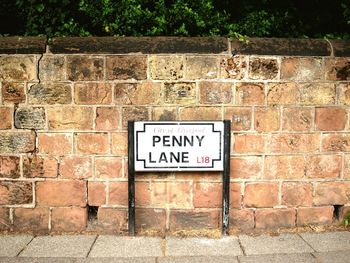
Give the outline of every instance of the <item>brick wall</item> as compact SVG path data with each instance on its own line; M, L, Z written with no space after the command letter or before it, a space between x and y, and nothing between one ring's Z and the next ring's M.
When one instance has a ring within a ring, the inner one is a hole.
M0 117L0 230L38 233L96 231L110 233L119 233L127 230L127 120L232 120L230 227L234 230L272 229L317 224L329 225L335 222L334 214L340 209L340 218L350 204L350 126L349 119L350 91L350 42L344 41L281 39L251 39L248 44L223 38L57 38L48 46L44 38L0 38ZM221 175L217 173L155 173L136 175L136 223L138 231L169 231L203 229L219 229L221 222Z

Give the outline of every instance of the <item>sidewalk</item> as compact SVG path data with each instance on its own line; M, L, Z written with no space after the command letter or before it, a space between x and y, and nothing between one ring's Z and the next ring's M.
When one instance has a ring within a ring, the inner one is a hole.
M278 236L263 236L253 237L245 235L225 237L220 239L196 238L186 238L168 237L164 239L156 237L87 236L41 236L33 238L32 236L0 236L0 263L20 262L51 263L110 263L114 262L121 263L127 262L164 263L173 262L178 263L185 262L206 263L210 262L221 263L225 262L242 263L249 263L256 262L260 263L279 262L287 263L291 262L298 263L320 262L325 263L350 263L350 232L327 232L323 233L282 234Z

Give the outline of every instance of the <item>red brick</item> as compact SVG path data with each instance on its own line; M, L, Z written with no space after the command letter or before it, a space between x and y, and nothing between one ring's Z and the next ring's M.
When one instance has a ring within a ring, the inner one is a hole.
M265 135L247 134L237 134L231 137L233 137L233 152L236 153L264 153L266 150L267 141L267 137Z
M242 199L241 188L241 184L239 183L230 183L230 208L240 208L242 205Z
M292 207L305 206L312 206L312 185L308 183L283 183L282 188L282 205L284 205Z
M12 129L12 116L13 114L11 108L7 107L0 107L0 115L2 119L2 121L0 123L0 130Z
M82 231L86 229L87 223L87 212L86 208L74 207L63 207L61 208L53 208L52 211L52 217L51 221L52 231L57 232L74 232L74 233Z
M16 178L20 177L20 157L14 156L0 156L0 178Z
M215 229L219 228L220 215L220 211L216 210L206 211L194 211L192 210L188 211L174 210L170 210L169 227L171 231L188 229L192 230L199 229Z
M121 132L117 133L112 133L112 150L111 148L112 154L119 155L126 155L128 151L128 142L127 133Z
M33 201L33 187L32 182L18 181L0 181L0 205L10 205L31 204Z
M40 234L44 233L48 233L49 229L49 212L50 214L49 208L40 208L15 208L13 217L14 225L14 229L23 233L26 232L30 232Z
M268 80L276 79L278 74L278 64L276 59L265 58L251 57L249 63L249 78L252 79L270 79Z
M116 105L155 105L160 103L161 95L161 84L154 82L144 82L140 83L119 83L115 84L114 101Z
M331 80L335 81L344 80L350 80L350 62L349 58L345 57L343 58L327 58L325 61L326 80Z
M118 233L127 230L127 221L128 217L127 215L127 211L123 209L107 208L101 208L101 206L98 210L98 223L100 227L104 230L110 231Z
M233 178L248 179L259 178L261 177L262 169L262 162L261 157L257 157L251 156L249 157L242 157L232 158L230 161L230 177Z
M346 181L344 182L321 182L316 184L316 187L314 199L314 205L318 206L327 205L342 205L347 204L350 200L350 182Z
M144 121L149 120L149 110L147 107L143 106L134 106L132 107L123 107L122 110L122 127L123 129L127 129L128 125L128 121Z
M295 226L296 217L296 213L295 209L257 209L255 213L256 219L256 228L259 229L265 229L286 228L291 228Z
M3 102L4 104L9 103L24 103L26 99L26 96L24 90L24 85L23 83L3 82L2 85L2 96Z
M327 207L312 207L298 208L297 211L297 226L318 225L328 225L332 223L333 219L333 213L334 209L332 205Z
M306 108L297 107L293 108L284 108L283 113L283 130L292 131L310 131L310 130L313 126L313 119L312 115L311 108Z
M296 84L294 83L270 83L269 86L267 94L267 103L270 105L283 105L294 104L298 104L300 96L300 92Z
M349 177L350 179L350 155L345 155L344 158L344 178L348 179Z
M244 205L247 207L272 207L278 205L278 196L279 188L277 183L248 183L245 188L244 199Z
M0 231L9 230L11 229L12 225L11 221L10 220L10 216L9 209L7 208L0 208Z
M75 133L76 147L77 153L88 154L105 154L109 152L109 147L108 134L106 133L77 133L76 135Z
M74 87L75 92L74 95L74 100L76 104L86 104L90 105L101 104L111 104L113 95L112 92L112 88L111 84L107 83L103 83L99 82L101 83L83 83L75 84Z
M252 230L254 227L254 210L252 209L230 209L229 213L230 215L230 229L247 230Z
M195 208L220 208L222 205L222 184L220 183L200 182L196 182L194 185L193 190L194 188L193 195L193 204Z
M64 106L59 107L48 108L48 117L49 129L56 130L91 130L93 126L93 119L94 115L93 112L93 108L89 107L77 106L72 107L72 106Z
M105 183L101 182L93 182L89 181L88 184L88 204L91 206L100 206L106 204L106 187Z
M158 207L166 207L183 208L187 208L192 207L191 193L192 191L192 182L153 182L151 185L152 192L151 201L153 206Z
M139 181L135 183L135 201L137 206L149 206L151 203L151 197L152 191L150 183L148 182L141 181L140 183Z
M70 154L72 151L72 138L71 134L51 133L52 134L46 133L39 133L38 135L38 139L39 153L54 155L61 155Z
M66 156L61 159L60 165L59 172L61 178L80 179L84 179L93 177L92 176L92 162L90 158L89 157L73 156Z
M82 181L71 180L69 181L49 181L37 182L36 191L37 204L40 206L86 206L86 199L87 191L86 182Z
M320 134L272 134L271 138L271 142L269 146L272 153L307 153L318 152L319 150Z
M222 119L221 115L222 109L221 111L221 107L182 107L184 108L180 108L180 120L220 120Z
M323 75L324 71L323 70L322 59L316 58L306 58L292 57L282 58L281 69L281 79L301 81L306 81L319 80L323 79Z
M138 208L140 209L136 209L135 215L136 217L135 222L136 220L136 230L141 232L142 235L142 231L153 230L160 231L158 232L164 233L166 229L166 213L164 209L156 209Z
M335 131L344 130L345 128L347 118L346 115L347 114L345 109L341 108L329 107L325 108L316 108L315 117L315 121L316 127L318 130L329 131Z
M266 156L265 160L264 177L266 179L300 179L304 177L305 169L305 164L306 166L305 160L303 156Z
M337 152L349 152L350 150L350 136L347 134L327 134L322 136L322 150L324 151Z
M265 108L259 107L261 108L255 108L254 117L255 122L254 123L255 130L259 132L268 132L275 131L279 130L280 124L280 114L278 109L276 108Z
M32 155L34 156L30 156L24 157L23 164L23 175L26 177L31 178L38 177L49 178L53 178L57 177L58 173L58 162L55 158L51 157Z
M238 105L264 105L265 103L265 88L263 83L237 83L236 88L236 102L234 102Z
M67 73L68 79L73 81L77 81L82 80L80 81L89 80L93 81L96 80L101 80L103 77L104 66L103 59L98 57L94 57L81 55L77 55L73 56L67 56Z
M111 205L127 206L128 204L128 183L126 182L111 182L109 185L109 199L108 204Z
M118 129L119 125L119 112L118 108L110 107L98 107L96 111L96 130L105 130L107 131L114 130Z
M225 107L224 111L224 119L227 120L231 120L231 130L234 131L246 131L251 129L252 125L252 109L250 108L245 108L229 107Z
M309 178L336 178L340 176L342 164L342 157L339 155L316 155L314 156L308 156L306 162L306 170L305 175Z
M124 177L123 173L122 164L122 159L118 157L99 157L95 158L95 176L98 178L117 178Z
M200 82L199 85L199 102L202 104L227 104L231 102L232 100L232 84L230 83L216 82Z
M118 55L116 56L107 56L106 61L106 74L108 80L133 79L142 80L147 78L147 55Z

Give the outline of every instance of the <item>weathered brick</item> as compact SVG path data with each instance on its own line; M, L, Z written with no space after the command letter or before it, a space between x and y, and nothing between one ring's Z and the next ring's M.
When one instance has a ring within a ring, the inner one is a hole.
M152 195L151 198L152 205L156 207L166 207L183 208L187 208L192 207L192 202L190 192L192 192L192 184L189 182L155 182L151 184Z
M300 92L301 96L300 99L300 103L303 105L330 105L335 103L336 93L336 89L334 84L330 83L311 83L307 84L304 84L300 86Z
M112 150L111 148L112 154L119 155L126 155L128 151L128 142L127 133L123 133L119 132L120 133L112 133Z
M16 178L20 177L20 157L14 156L0 156L0 178Z
M314 205L318 206L327 205L343 205L348 203L350 199L350 182L322 182L316 184L316 187L314 199Z
M61 207L59 208L53 208L52 211L51 227L52 231L57 232L74 232L74 233L85 230L87 225L87 212L86 208L76 207Z
M305 153L318 152L319 150L320 134L272 134L271 139L269 146L271 152L276 153L298 153L296 152Z
M39 153L54 155L61 155L68 154L72 153L72 138L71 134L53 133L41 133L39 134L38 135L38 143Z
M248 230L252 230L254 227L254 210L252 209L230 209L229 213L230 223L230 229Z
M9 82L3 82L2 85L2 97L3 103L24 103L26 99L25 93L24 90L24 85L23 83Z
M315 121L316 127L318 130L329 131L335 131L344 130L345 128L346 123L347 119L347 113L345 109L344 108L328 107L324 107L320 108L316 108L315 115Z
M96 109L96 130L114 130L118 129L119 124L119 110L118 108L110 107L100 107Z
M304 156L266 156L265 158L264 179L300 179L304 177L306 162Z
M278 205L278 194L279 188L277 183L248 183L245 188L245 192L243 201L245 206L248 207L272 207Z
M193 204L195 208L218 208L222 206L222 187L221 183L198 182L197 182L196 182L193 187Z
M34 151L35 147L35 136L34 132L15 132L17 133L3 132L5 133L0 133L0 153L26 153Z
M33 201L33 187L31 182L17 181L0 181L0 205L10 205L31 204Z
M49 212L50 214L49 208L43 208L37 207L35 208L16 208L13 215L14 227L15 230L23 232L29 232L41 234L44 233L48 233L49 229Z
M45 109L41 107L36 107L32 108L26 107L27 108L22 107L18 108L15 112L15 121L14 121L16 129L45 129L46 123Z
M344 178L350 178L350 155L346 154L344 157Z
M312 109L310 108L295 107L291 108L284 108L283 113L283 130L292 131L309 131L312 129L313 125Z
M318 225L328 225L332 223L333 217L333 210L334 210L333 206L330 206L326 207L312 207L298 208L297 211L297 226Z
M192 82L183 82L169 83L169 82L164 84L165 103L168 104L175 104L188 105L195 104L196 102L196 84Z
M69 130L73 129L80 130L91 130L93 125L93 109L90 107L74 107L68 106L70 107L54 107L48 109L48 121L50 129L59 130Z
M236 102L234 102L238 105L264 105L265 103L265 88L263 83L246 83L242 82L244 83L237 83L236 86Z
M56 159L52 157L41 156L35 155L30 155L32 156L28 156L24 157L23 164L23 173L24 177L31 178L41 177L44 178L52 178L57 177L58 173L58 163Z
M140 106L141 107L123 107L122 110L122 126L124 129L127 128L128 124L128 121L131 120L138 121L149 120L149 112L148 108Z
M185 75L187 79L209 79L216 78L218 74L217 59L215 56L187 56L185 60L186 62L186 70Z
M342 156L338 155L316 155L314 156L308 156L306 160L306 164L305 175L309 178L336 178L340 176L342 164Z
M58 81L65 80L65 59L63 56L51 55L46 55L46 54L40 59L39 66L39 77L41 81Z
M118 80L123 79L121 80L131 79L142 80L147 78L147 56L143 55L119 55L117 56L107 56L106 61L106 72L108 80Z
M322 137L322 151L339 152L349 152L350 150L350 135L348 134L327 134Z
M95 176L98 178L118 178L123 177L122 160L120 157L99 157L95 158Z
M118 233L124 230L127 230L127 218L128 218L126 210L118 208L102 208L102 207L98 209L98 223L103 230L109 230L108 234L110 231Z
M12 226L11 225L9 209L7 208L0 208L0 231L3 231L10 230Z
M230 168L230 177L233 178L248 179L259 178L261 177L262 169L262 161L261 157L251 156L247 157L236 157L231 159L230 162L231 163Z
M77 153L88 154L104 154L109 153L109 148L108 134L106 133L77 133L76 135L75 133L76 149Z
M141 83L118 83L115 85L114 100L115 104L120 105L151 105L160 103L161 93L161 83L145 82Z
M300 99L300 92L298 87L296 83L279 83L275 84L271 82L268 86L267 97L267 103L271 105L281 105L298 104Z
M221 115L221 111L222 111L221 107L182 107L184 108L180 108L180 113L179 113L181 121L182 120L220 120L222 119Z
M12 127L12 116L13 114L11 108L7 107L0 107L0 115L2 119L2 121L0 123L0 130L4 130L11 129Z
M83 181L73 180L65 181L45 181L37 182L36 187L36 197L37 205L42 206L48 206L52 207L61 206L86 206L86 199L87 191L86 182Z
M150 75L151 79L160 80L173 80L182 79L183 77L183 57L181 56L156 56L152 55L149 59L149 65Z
M235 79L239 80L245 78L247 74L247 69L248 69L246 61L246 57L240 56L234 56L232 57L222 58L220 62L220 78L224 78Z
M160 231L158 232L164 233L166 229L166 213L164 209L155 209L139 208L141 209L136 209L136 230L141 232L142 234L142 231L153 230Z
M257 209L255 213L256 219L256 228L259 229L267 229L286 228L290 228L295 227L296 212L295 209L272 209L268 208L270 209Z
M36 64L37 62L35 56L0 56L0 80L11 81L31 81L36 80L37 75L36 74Z
M275 131L279 130L280 126L280 114L278 109L276 108L268 107L270 108L265 108L259 107L261 108L255 108L254 117L254 127L256 131L261 132L268 132Z
M78 55L80 56L68 56L67 59L67 71L68 79L73 81L96 80L102 80L103 78L103 60L102 58L87 56Z
M31 104L47 105L47 104L51 105L56 104L69 104L72 102L71 85L64 83L47 83L43 84L36 84L31 86L28 91L28 103Z
M230 205L229 203L230 208L240 208L242 205L242 199L241 188L241 184L239 183L230 183Z
M282 186L282 205L291 206L289 207L308 206L312 206L312 185L308 183L283 183Z
M339 103L345 105L350 105L350 83L340 83L342 84L338 84L339 90Z
M262 153L266 151L267 142L267 138L266 135L246 134L235 134L233 137L233 152L236 153Z
M224 119L227 120L231 120L231 130L234 131L246 131L251 129L252 125L252 110L249 106L249 108L245 107L225 107L224 110Z
M350 80L350 59L348 58L327 58L325 61L326 80L331 80L335 81L344 80Z
M106 203L106 187L105 183L101 182L95 182L89 181L88 184L88 204L91 206L98 206L105 205Z
M288 80L305 81L322 80L324 72L323 67L322 59L318 58L302 58L291 57L287 58L283 58L281 64L281 79Z
M169 223L169 227L171 231L188 229L192 230L199 229L215 229L219 228L220 215L220 211L213 210L211 211L196 211L192 210L192 211L171 210L170 213Z
M151 203L151 197L152 191L150 182L139 181L135 183L135 201L138 207L139 206L149 206Z
M76 104L86 104L90 105L103 104L111 104L112 100L112 88L111 84L102 82L98 82L100 83L79 83L74 85L74 100Z
M173 120L177 120L177 108L175 107L154 107L152 110L152 120L166 121Z
M109 197L108 204L111 205L127 206L128 204L128 183L126 182L111 182L109 185Z
M264 58L250 58L249 65L249 78L254 80L259 79L267 79L272 80L277 78L279 67L278 69L278 64L276 59Z
M74 156L65 156L60 160L59 174L61 178L80 179L84 179L93 177L92 176L92 161L90 157Z
M199 102L203 104L227 104L232 102L232 84L230 83L218 82L200 82L199 85Z

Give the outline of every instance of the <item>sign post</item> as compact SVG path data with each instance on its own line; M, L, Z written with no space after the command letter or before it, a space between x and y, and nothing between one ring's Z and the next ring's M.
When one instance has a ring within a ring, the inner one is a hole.
M229 227L229 203L230 149L230 121L224 121L184 121L180 122L174 121L141 121L139 122L129 121L128 126L128 186L129 216L128 225L129 235L135 235L135 172L162 171L223 171L222 230L223 235L228 235Z

